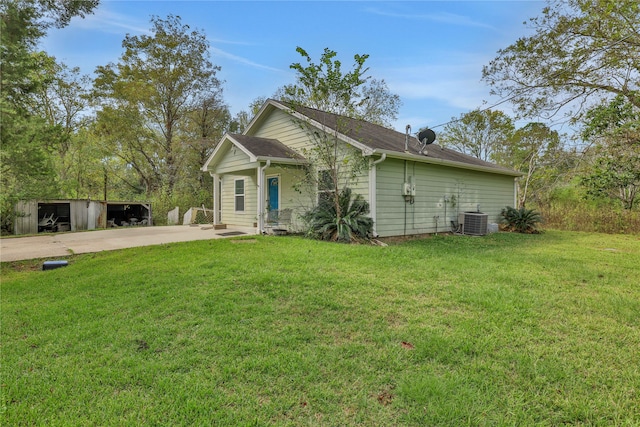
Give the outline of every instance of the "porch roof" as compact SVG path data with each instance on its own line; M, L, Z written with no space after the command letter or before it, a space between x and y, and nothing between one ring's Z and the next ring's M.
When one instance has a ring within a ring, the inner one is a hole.
M229 137L236 142L236 145L242 146L250 157L254 157L258 160L270 160L282 163L283 160L288 161L293 161L296 163L302 163L307 162L305 158L292 149L275 139L264 138L240 134L229 134Z
M296 165L308 163L306 159L295 151L277 140L273 139L233 133L234 134L227 133L216 147L203 166L201 170L207 172L210 165L215 165L217 160L223 156L224 152L224 146L230 144L235 146L248 156L249 162L253 163L266 161L268 160L275 164L292 164Z

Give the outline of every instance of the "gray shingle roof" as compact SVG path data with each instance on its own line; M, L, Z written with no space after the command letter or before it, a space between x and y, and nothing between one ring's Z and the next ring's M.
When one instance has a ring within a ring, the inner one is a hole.
M388 152L407 153L418 156L465 164L485 168L494 169L501 172L518 173L510 169L434 144L427 145L425 154L419 152L420 144L416 137L410 136L407 152L405 149L406 134L362 120L350 118L310 108L279 101L274 101L332 129L335 130L356 141L374 150L380 150Z
M269 157L274 158L287 159L304 160L304 158L296 152L276 139L272 139L252 136L239 134L228 134L234 139L257 157L261 157L265 158Z

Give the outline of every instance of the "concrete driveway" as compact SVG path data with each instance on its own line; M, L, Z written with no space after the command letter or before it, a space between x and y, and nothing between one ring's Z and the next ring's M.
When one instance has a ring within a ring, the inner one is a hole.
M101 251L188 241L213 239L244 235L252 235L256 233L256 228L233 227L225 229L215 230L210 226L199 226L179 225L173 226L139 227L126 227L103 230L80 232L57 233L35 236L4 238L0 239L0 262L6 262L30 259L58 257L73 254L97 252Z

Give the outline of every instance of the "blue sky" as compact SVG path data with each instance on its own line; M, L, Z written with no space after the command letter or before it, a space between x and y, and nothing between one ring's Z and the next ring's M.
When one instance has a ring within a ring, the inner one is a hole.
M490 88L480 80L482 67L495 57L498 50L531 33L524 21L539 14L545 5L542 1L507 0L481 1L424 1L394 2L372 1L275 1L103 0L94 14L83 19L74 18L67 28L51 31L41 44L41 48L69 66L79 66L84 74L93 75L96 66L118 61L123 51L121 43L126 34L138 35L150 32L150 16L180 15L183 23L203 32L210 42L211 61L222 68L218 76L223 81L224 99L233 114L246 109L256 97L271 97L278 87L295 82L295 75L288 65L302 59L295 50L298 45L304 48L316 63L325 46L337 52L345 71L351 68L354 54L370 54L367 63L371 77L385 80L391 92L399 95L403 103L394 127L401 132L408 123L414 129L436 126L475 108L494 104L500 99L490 96ZM497 108L511 114L508 103Z

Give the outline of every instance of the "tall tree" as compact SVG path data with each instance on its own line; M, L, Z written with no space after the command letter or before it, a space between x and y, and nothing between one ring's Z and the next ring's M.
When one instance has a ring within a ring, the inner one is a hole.
M80 74L79 68L69 68L65 64L57 63L51 58L48 72L52 77L50 82L34 94L34 108L38 116L44 118L49 126L59 129L60 138L52 149L53 159L62 197L94 197L90 192L83 189L81 184L84 180L79 175L78 171L88 172L87 167L93 163L82 154L89 153L86 136L79 137L78 132L85 127L89 119L87 115L88 101L87 96L90 84L90 78Z
M515 131L510 139L504 141L504 144L495 151L494 158L497 163L518 170L525 175L519 179L519 207L525 207L531 197L535 202L539 202L561 174L566 171L566 157L562 147L560 135L543 123L532 122Z
M267 98L261 96L254 99L249 105L249 111L243 110L239 111L233 119L230 125L229 131L236 133L241 133L245 131L249 124L252 118L256 116L263 104L266 102Z
M70 0L66 1L48 0L3 0L0 4L0 40L0 92L4 100L15 106L19 106L36 90L43 85L42 74L38 72L41 65L42 57L37 50L38 41L42 38L50 27L63 28L68 24L73 16L83 17L88 14L99 4L99 0Z
M486 161L495 161L494 155L506 141L511 138L515 129L512 119L501 111L497 110L475 110L464 114L457 119L453 119L447 124L438 138L443 145L451 147L461 152Z
M10 228L13 205L20 198L54 197L58 196L56 177L52 157L53 149L57 143L64 140L64 133L61 127L48 121L39 109L36 94L46 90L55 79L54 60L45 53L37 50L38 41L51 26L61 28L67 25L73 16L85 16L97 6L98 0L79 1L29 0L5 0L0 3L0 138L0 183L2 187L0 194L0 214L3 228Z
M530 19L530 25L536 30L534 35L518 39L514 44L498 51L498 56L483 69L483 79L493 87L494 93L511 100L523 116L553 116L563 108L575 118L591 100L598 101L602 97L610 98L619 95L632 105L640 108L640 3L636 0L548 0L548 6L544 8L541 16Z
M214 149L230 125L231 117L228 107L223 101L219 92L205 93L200 98L196 99L185 114L185 119L181 126L181 133L185 146L185 167L181 171L182 182L186 183L188 187L182 191L205 191L209 194L211 181L210 177L201 173L200 169Z
M619 95L610 102L590 109L585 116L585 124L582 137L593 142L592 151L592 164L583 176L581 181L590 196L599 197L607 197L615 200L619 200L625 209L632 209L634 205L640 186L640 109L627 101L625 97Z
M86 124L87 118L87 110L89 103L87 98L91 79L85 75L81 75L78 67L70 68L64 64L53 61L49 64L51 68L48 74L52 76L50 83L35 93L35 101L39 116L44 117L51 126L57 126L61 127L66 137L62 144L58 148L60 155L63 159L70 148L70 136Z
M341 60L336 59L337 53L325 47L318 63L314 63L308 53L302 47L297 47L296 51L305 59L306 65L299 63L294 63L289 67L297 72L297 80L295 84L287 85L280 89L276 95L283 100L313 108L349 117L362 119L367 121L385 126L390 126L391 122L395 120L401 103L399 96L391 93L384 80L376 80L367 75L369 68L364 66L369 54L354 55L354 64L352 70L343 73Z
M130 160L145 182L148 193L162 187L169 195L173 193L184 160L185 140L179 136L181 125L194 104L205 93L215 93L221 91L221 82L215 77L220 68L211 64L208 43L204 34L197 30L191 31L189 25L182 24L180 16L169 15L166 19L152 17L152 35L133 36L127 35L123 42L124 51L118 63L98 67L96 71L95 89L97 98L105 105L97 119L110 119L101 125L106 130L113 125L123 132L126 128L113 122L114 120L124 125L134 118L142 126L135 137L120 138L114 149L119 150L121 158Z

